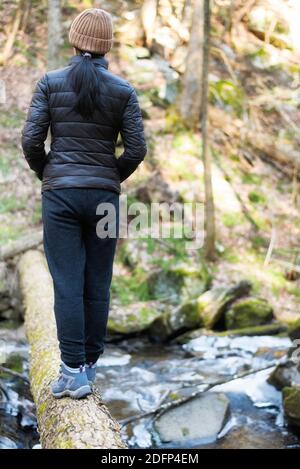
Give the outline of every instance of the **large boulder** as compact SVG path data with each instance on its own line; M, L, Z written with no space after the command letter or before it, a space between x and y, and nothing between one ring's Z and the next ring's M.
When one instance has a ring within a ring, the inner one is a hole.
M247 280L242 281L230 288L220 287L213 288L198 296L193 298L194 295L197 291L196 285L201 289L201 281L194 276L195 274L193 270L191 277L185 277L185 281L189 280L191 282L180 284L174 276L174 284L172 276L166 277L171 283L164 283L161 278L161 284L158 283L158 288L168 287L171 289L163 291L165 295L171 297L172 291L176 301L187 298L186 300L181 302L180 306L169 307L169 311L155 321L151 327L150 334L161 339L171 338L185 331L203 327L210 330L222 317L228 304L249 292L251 288L251 284ZM181 286L182 289L178 291L176 296L174 293Z
M266 324L273 318L273 309L271 305L265 300L260 298L252 297L246 297L248 298L243 298L234 303L229 310L225 313L226 329L238 329L261 325Z
M160 316L156 319L154 321L149 328L148 333L151 339L156 341L163 342L169 339L174 335L174 331L172 329L170 322L170 318L171 314L170 311L166 311L165 313Z
M203 319L199 313L198 302L197 298L192 300L190 300L176 308L170 311L169 315L169 319L170 329L177 332L183 330L189 330L197 328L203 326Z
M289 423L298 427L300 427L300 386L295 386L293 387L285 387L283 390L283 404L285 415Z
M197 305L198 313L202 320L205 327L207 328L211 328L220 320L228 305L236 299L245 295L248 294L252 287L251 283L246 280L244 280L230 288L222 287L217 287L206 292L197 299Z
M214 441L224 425L229 412L229 401L225 394L217 393L208 393L203 394L165 412L155 421L155 428L162 442L172 442L183 443L192 440L198 440Z
M180 263L170 267L168 270L159 270L152 273L149 278L149 287L150 293L154 298L167 300L171 304L178 305L198 297L200 295L208 288L211 278L207 268L204 263L197 266Z
M268 382L272 385L277 389L281 391L283 388L295 386L295 385L300 386L300 374L299 367L296 363L291 360L283 363L279 363L268 378Z
M108 331L113 334L123 334L125 335L137 333L144 331L150 327L152 323L160 317L163 313L162 309L163 307L159 302L153 301L138 302L126 306L113 304L111 307L108 323Z
M300 339L300 318L293 322L289 324L288 334L292 341L295 340Z
M162 341L169 340L185 333L187 330L190 331L196 328L197 332L203 325L203 320L198 311L197 303L197 299L193 299L176 307L169 306L168 310L154 321L149 330L149 334L153 339L157 339Z
M177 307L171 308L156 320L152 323L150 330L150 336L154 339L166 340L175 337L185 331L200 328L203 324L202 318L199 314L197 304L197 299L190 300Z

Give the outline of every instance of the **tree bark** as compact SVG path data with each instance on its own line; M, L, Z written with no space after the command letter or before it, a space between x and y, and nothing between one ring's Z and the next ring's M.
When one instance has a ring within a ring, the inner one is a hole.
M57 68L60 64L59 59L59 50L62 43L62 38L61 15L61 0L49 0L48 3L48 68L49 70Z
M50 390L50 383L56 377L60 361L53 310L53 293L52 282L42 252L31 250L22 255L18 265L20 284L25 310L25 321L26 331L30 348L30 377L31 389L37 411L37 416L41 442L42 447L48 449L75 449L96 448L103 449L122 448L126 447L121 438L119 425L111 416L108 410L102 401L100 395L96 393L83 400L78 401L67 398L57 400L52 397Z
M204 19L203 28L203 35L204 39L203 44L203 51L202 78L201 97L202 105L201 120L202 142L203 147L202 156L204 168L205 200L205 240L204 245L205 257L209 260L214 260L216 255L215 250L215 214L211 168L211 157L208 142L207 128L208 100L208 80L209 58L210 21L210 0L204 0L204 10L203 15Z
M182 82L182 92L180 96L179 109L181 115L187 126L191 128L197 127L199 120L199 116L201 109L201 90L202 76L203 54L203 10L204 0L194 0L194 4L192 24L186 62L186 67Z

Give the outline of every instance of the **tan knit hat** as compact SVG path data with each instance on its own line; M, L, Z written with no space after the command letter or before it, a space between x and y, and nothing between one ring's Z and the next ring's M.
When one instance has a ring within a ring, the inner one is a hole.
M75 18L71 26L69 34L69 40L71 45L82 51L86 51L104 55L111 49L113 40L112 25L111 15L102 9L92 8L84 11Z

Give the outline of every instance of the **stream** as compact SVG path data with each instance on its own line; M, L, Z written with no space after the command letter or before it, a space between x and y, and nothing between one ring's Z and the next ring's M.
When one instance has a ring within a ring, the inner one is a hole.
M100 358L96 384L113 415L122 423L122 435L130 448L174 448L178 447L193 448L269 448L273 449L300 448L300 436L285 425L281 404L281 394L266 381L272 369L272 365L283 359L290 344L289 338L272 336L252 337L236 337L202 336L190 341L184 345L172 344L165 345L152 343L145 337L125 339L118 343L108 343L105 354ZM210 392L224 393L229 400L229 412L220 432L214 439L204 439L185 441L184 445L174 442L162 442L153 422L153 415L131 421L131 417L143 414L159 407L169 401L189 396L196 391L204 390L204 383L210 385ZM28 385L23 379L1 372L0 437L0 449L40 448L34 408ZM28 347L26 343L23 327L11 324L8 330L3 323L0 332L0 353L1 363L5 362L5 366L28 377ZM229 380L234 376L248 373L252 373L236 380Z

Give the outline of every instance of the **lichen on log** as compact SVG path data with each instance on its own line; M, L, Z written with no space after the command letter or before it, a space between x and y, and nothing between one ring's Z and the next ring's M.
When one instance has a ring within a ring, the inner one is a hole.
M49 449L87 449L96 448L103 449L122 448L126 447L120 436L120 428L118 423L110 414L99 394L95 393L83 400L78 401L67 398L57 400L52 397L50 390L50 383L57 376L60 360L53 309L53 290L52 283L43 254L35 250L30 250L21 256L18 265L19 278L25 313L25 323L27 336L30 347L30 377L31 389L37 411L37 418L42 448Z

